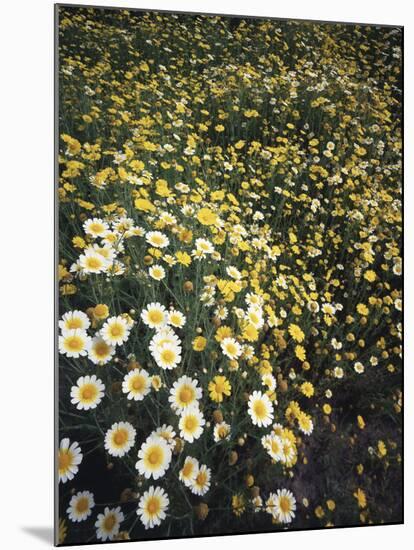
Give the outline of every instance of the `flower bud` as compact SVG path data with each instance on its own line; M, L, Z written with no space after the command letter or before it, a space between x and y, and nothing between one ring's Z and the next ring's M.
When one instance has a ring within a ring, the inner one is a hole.
M252 487L254 483L254 479L253 475L250 474L246 476L245 481L246 487L250 488L251 487Z
M213 412L213 418L215 423L219 424L219 423L223 422L224 419L221 410L217 409Z
M235 465L238 459L238 455L236 451L231 451L229 455L229 457L228 462L230 466Z
M193 290L193 283L190 281L186 281L183 285L183 287L184 291L188 292L192 292Z
M153 259L152 256L148 255L147 255L145 256L144 257L144 264L147 266L151 265L153 263Z
M205 503L202 502L195 506L195 511L197 518L203 521L204 520L207 518L209 511L208 505Z

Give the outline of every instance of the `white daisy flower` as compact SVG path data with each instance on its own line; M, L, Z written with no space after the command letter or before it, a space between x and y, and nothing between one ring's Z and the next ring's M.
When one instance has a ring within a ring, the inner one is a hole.
M295 449L293 444L290 439L286 438L287 437L283 437L281 438L282 442L281 461L281 462L285 464L287 463L289 464L295 457Z
M275 496L276 505L275 506L277 515L279 520L283 523L290 523L295 516L296 504L296 499L290 491L286 489L279 489Z
M171 449L165 440L165 439L157 435L151 435L143 444L138 453L138 460L135 467L136 467L141 475L144 475L148 480L151 476L155 480L163 476L167 470L170 464L172 456Z
M157 347L153 355L154 359L159 367L165 370L173 369L177 367L181 360L181 348L175 344L168 343L164 343Z
M199 496L202 496L207 493L210 487L211 474L211 470L205 465L201 465L196 474L193 482L190 486L190 490L195 494Z
M145 369L139 369L137 368L132 370L124 377L122 385L122 389L123 393L127 394L127 398L130 400L141 401L151 390L151 377Z
M91 341L91 345L88 351L88 359L97 365L102 366L108 363L112 358L115 353L115 347L108 344L105 341L98 333Z
M262 306L264 302L263 298L259 295L252 293L248 293L245 298L246 303L251 306Z
M129 451L133 446L135 442L136 431L130 423L121 421L113 424L110 429L108 429L105 435L104 446L105 448L111 456L122 457L129 452Z
M149 346L150 352L154 358L156 351L160 349L164 344L170 344L175 346L181 350L181 341L171 328L167 326L158 330L151 340Z
M173 427L170 425L163 424L162 426L158 427L154 433L154 435L156 435L163 438L171 448L171 450L173 450L175 446L175 439L176 434Z
M137 514L145 527L145 529L153 528L156 526L160 525L161 521L165 519L169 503L169 499L167 493L160 487L156 487L150 486L149 490L145 492L140 499L138 505Z
M224 306L219 306L214 310L214 314L218 319L223 320L224 320L227 318L228 314L228 309Z
M211 242L206 239L202 238L199 238L195 240L196 251L203 253L201 254L212 254L214 251L214 247Z
M96 535L98 539L104 541L109 540L113 540L115 536L119 533L121 523L124 519L124 515L122 512L120 507L112 508L105 507L104 512L100 514L98 514L97 519L95 526L97 529Z
M259 391L255 391L249 396L248 407L248 413L250 416L253 424L262 427L266 427L272 423L273 417L273 406L267 394L263 394L263 393Z
M102 244L111 246L115 247L118 253L123 251L124 249L122 242L122 238L123 238L118 232L114 231L109 231L109 230L104 233L104 234L101 239Z
M92 218L94 219L89 219L84 222L83 227L86 234L94 238L100 237L104 235L106 231L110 229L108 223L98 218Z
M199 463L197 459L190 456L187 456L181 469L179 473L179 478L188 488L192 485L199 470Z
M69 518L72 522L80 522L85 520L92 514L92 509L95 505L94 496L91 492L87 491L82 491L72 496L67 509L67 513Z
M179 421L180 436L187 441L191 443L195 440L199 438L203 432L203 427L205 424L205 420L202 413L197 406L193 406L185 409L182 414Z
M198 381L189 377L184 375L179 378L173 385L170 390L169 402L170 402L173 409L178 413L182 413L188 407L198 404L198 399L201 399L202 395L202 389L197 385Z
M238 269L234 266L228 266L226 269L226 273L232 278L236 280L240 280L242 277L242 275Z
M107 260L100 254L93 250L90 250L84 253L86 254L81 254L78 261L83 273L88 274L98 274L107 271L111 263Z
M165 269L160 265L157 264L152 266L149 269L149 274L152 279L159 281L165 278L166 274Z
M177 221L176 217L171 214L167 212L162 212L159 219L167 225L174 225L178 222Z
M113 223L113 229L120 233L126 233L130 231L134 228L134 220L131 218L122 217Z
M96 408L101 401L104 394L105 386L100 379L98 379L95 374L91 376L87 375L78 379L75 386L72 386L70 395L72 404L76 405L76 408L80 410L87 410Z
M170 310L168 314L168 324L176 328L183 328L186 322L186 318L180 311L176 310Z
M65 438L61 440L58 455L58 468L59 482L65 483L69 480L72 480L78 471L79 470L78 465L82 462L83 456L81 452L81 449L76 441L71 444L69 438Z
M159 329L165 326L167 322L167 314L166 310L164 306L157 302L148 304L145 309L141 313L141 319L143 320L144 324L154 329Z
M281 461L283 457L283 444L282 439L278 436L273 434L269 434L262 437L261 441L264 448L267 451L271 458L277 462Z
M78 310L73 310L75 311L70 311L64 314L59 322L59 327L62 331L66 330L76 330L74 329L87 330L90 326L90 321L87 315L83 312Z
M130 331L130 327L126 319L121 316L112 317L107 320L101 329L100 334L104 341L109 345L113 346L120 345L128 340L129 335Z
M64 330L63 333L59 338L59 351L60 353L72 358L77 358L81 356L86 356L90 347L91 343L91 338L87 335L86 331L79 329L72 329L68 330Z
M354 365L354 369L358 374L362 374L363 373L365 369L363 364L360 362L356 362Z
M214 428L213 435L214 441L217 442L225 440L228 440L230 437L231 429L230 425L225 422L220 422L222 423L217 423Z
M305 413L301 412L298 417L298 426L300 430L301 431L306 435L310 435L313 431L314 426L311 417Z
M277 501L276 494L274 493L270 493L268 498L266 501L266 506L265 511L271 515L275 520L279 520L277 509Z
M94 253L99 254L110 264L112 264L115 259L116 255L116 251L115 250L112 246L104 244L104 246L100 246L96 244L95 243L92 247L88 247L84 250L84 254L85 254L89 253L94 254Z
M276 379L271 373L267 373L263 375L262 374L261 381L262 379L262 384L267 387L270 391L274 391L277 385Z
M262 309L258 306L250 306L247 311L245 315L245 319L250 323L257 329L263 328L264 322Z
M146 233L146 239L147 243L156 248L164 248L168 246L169 244L169 240L167 236L159 231L151 231Z
M231 360L236 359L241 355L242 351L242 349L240 345L235 339L231 337L227 337L222 340L221 344L221 348L223 352L223 354L230 358Z

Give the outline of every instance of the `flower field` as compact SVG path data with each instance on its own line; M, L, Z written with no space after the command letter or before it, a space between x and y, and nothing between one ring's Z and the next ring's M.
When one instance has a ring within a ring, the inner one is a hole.
M59 8L59 151L58 155L59 251L58 387L59 423L57 462L59 489L58 544L391 523L402 522L402 89L402 29L389 27L176 14L65 6Z

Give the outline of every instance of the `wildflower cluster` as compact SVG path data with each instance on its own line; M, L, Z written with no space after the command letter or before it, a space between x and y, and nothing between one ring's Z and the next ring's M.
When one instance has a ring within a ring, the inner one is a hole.
M155 13L65 6L59 8L59 360L59 434L58 467L62 542L101 541L400 521L401 515L401 232L401 32L399 28Z

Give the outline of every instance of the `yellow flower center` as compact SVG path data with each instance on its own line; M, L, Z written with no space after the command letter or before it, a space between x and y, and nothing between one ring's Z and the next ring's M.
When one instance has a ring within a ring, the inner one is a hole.
M274 440L272 440L271 445L271 450L276 454L278 454L280 450L280 446L278 442Z
M127 442L128 438L128 433L126 429L121 428L116 431L113 436L113 442L118 446L122 446Z
M286 513L290 511L290 500L286 496L282 496L279 500L279 506L282 511L282 512Z
M91 232L95 233L99 233L103 232L104 228L102 224L94 223L89 226Z
M148 457L148 461L150 464L154 466L161 463L162 461L163 453L160 447L152 447L150 451L147 456Z
M258 316L254 313L250 313L249 317L253 324L257 324L259 320Z
M137 391L139 391L143 389L144 387L144 380L143 376L139 375L137 375L133 380L132 384L132 388Z
M87 384L82 387L82 388L80 392L81 399L84 401L90 401L94 400L97 394L97 389L95 385L91 384Z
M104 520L104 521L103 525L105 530L109 532L113 529L116 523L116 518L113 514L109 514Z
M153 515L157 514L160 510L160 503L158 498L154 497L153 497L149 499L147 503L147 510L149 514Z
M184 477L188 477L192 474L194 467L193 463L192 462L188 462L184 464L182 471L182 473Z
M226 437L227 433L227 428L225 426L221 426L218 430L218 437L222 439Z
M102 358L106 357L109 351L109 347L105 342L101 341L100 341L94 345L94 351L96 355L97 356Z
M161 356L162 360L166 363L170 363L174 361L175 357L175 355L174 351L169 349L166 349L161 352Z
M111 336L115 337L120 336L123 334L123 329L122 325L117 323L111 326L110 329Z
M198 424L197 420L195 416L191 415L186 417L184 425L186 430L191 432L191 431L195 430Z
M71 336L66 339L66 347L72 351L82 351L84 343L83 339L79 336L73 335L75 336Z
M158 324L162 322L163 320L163 314L161 311L157 310L153 310L148 313L148 317L152 324Z
M205 484L207 480L207 474L205 471L201 471L197 474L196 479L196 483L201 486L205 485Z
M232 343L228 343L227 346L227 352L231 355L237 354L236 353L237 349L235 345Z
M262 417L263 419L266 415L266 408L264 404L261 400L257 400L254 404L253 409L256 416L261 419Z
M179 395L179 399L182 403L187 404L191 402L194 398L194 391L192 387L190 386L185 386L180 390Z
M162 236L158 235L153 235L151 239L152 240L152 244L157 245L159 245L163 244L164 240Z
M216 393L220 394L224 392L225 388L225 382L220 380L215 382L215 389Z
M71 318L73 319L69 319L66 323L68 329L81 329L82 327L82 323L81 319L77 318Z
M101 267L102 263L102 262L99 258L95 257L88 257L86 263L86 267L90 269L97 269Z
M68 469L71 464L72 460L72 453L68 450L61 450L58 457L59 469L61 471L65 471Z
M86 512L89 508L89 501L87 497L82 497L77 501L76 506L76 510L78 513L82 513Z

